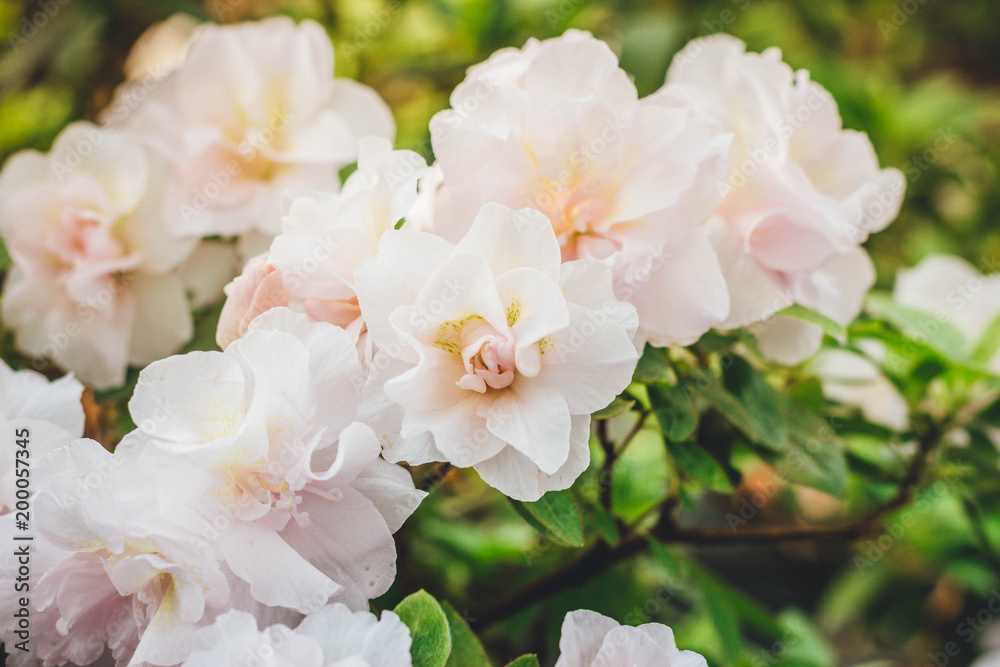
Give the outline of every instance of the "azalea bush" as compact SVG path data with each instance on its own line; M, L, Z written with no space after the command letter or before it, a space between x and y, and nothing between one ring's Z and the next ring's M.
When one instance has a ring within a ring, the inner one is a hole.
M3 242L1 404L6 432L0 454L1 640L9 665L260 665L404 667L645 667L995 664L1000 600L1000 264L979 220L998 207L995 100L940 81L889 86L848 59L807 68L749 30L764 14L749 2L655 11L640 3L613 19L610 6L566 1L535 12L519 3L332 3L326 10L223 1L163 8L158 22L123 8L52 2L2 14L11 29L0 150L0 236ZM936 20L905 4L870 12L869 32L889 41ZM114 24L119 44L57 43L69 22L93 39ZM53 50L74 63L53 60L52 79L33 87L30 74ZM447 44L449 21L468 39Z

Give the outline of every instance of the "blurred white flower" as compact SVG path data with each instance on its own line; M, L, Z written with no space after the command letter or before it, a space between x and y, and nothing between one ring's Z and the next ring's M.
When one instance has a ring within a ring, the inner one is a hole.
M40 658L44 665L91 664L109 648L118 665L175 665L190 651L190 640L196 628L207 623L228 604L230 587L208 543L164 521L150 492L151 476L129 456L113 455L93 440L79 440L50 454L38 464L33 482L40 490L34 500L33 525L42 535L33 542L31 601L32 608L32 654L21 658ZM9 605L14 601L2 598L0 604Z
M983 275L964 259L949 255L930 255L911 268L902 270L897 275L892 297L900 304L925 312L928 316L922 326L925 339L934 339L942 325L951 326L966 337L969 352L978 344L989 326L1000 314L1000 274ZM1000 372L1000 352L993 355L988 364L994 371Z
M638 357L631 341L636 325L635 309L614 297L609 268L593 259L561 264L559 245L549 220L533 209L514 211L499 204L484 205L464 238L456 245L424 232L400 230L383 234L376 257L361 263L355 272L357 293L371 339L379 351L373 360L361 414L382 437L386 459L414 464L446 460L459 467L474 467L485 481L512 498L534 501L547 490L568 488L587 466L590 414L606 405L628 385Z
M909 422L909 410L906 400L871 359L851 351L838 349L822 350L810 363L811 370L820 379L824 395L829 399L848 406L857 407L868 421L901 431L906 429ZM861 345L871 358L878 359L884 356L884 350L872 341L861 341Z
M617 297L635 305L639 319L638 342L648 340L657 345L692 343L728 314L729 300L719 264L700 225L721 199L714 184L722 177L730 137L712 131L714 123L694 117L684 106L657 98L639 101L635 87L608 46L588 33L571 30L561 37L543 41L529 40L523 49L503 49L472 69L451 96L451 108L436 115L431 122L432 143L440 171L430 178L444 180L432 203L427 201L434 186L425 187L415 224L457 243L481 207L490 202L538 209L550 219L565 261L592 257L611 267Z
M870 233L880 231L898 215L906 183L897 169L880 169L870 141L865 134L844 129L835 102L826 90L811 80L805 70L794 71L781 60L780 50L772 48L760 54L746 53L744 43L728 35L716 35L692 41L674 58L664 87L651 98L682 102L720 124L720 132L735 134L725 178L712 185L723 198L707 226L729 286L731 307L722 327L741 327L770 319L757 329L762 350L777 361L790 364L805 360L818 349L822 336L819 326L773 314L795 302L816 310L844 325L859 314L863 297L874 281L874 270L866 253L859 246Z
M282 624L273 625L261 631L254 616L245 612L231 611L219 617L214 624L199 631L194 637L194 649L182 667L242 667L249 664L261 667L412 667L410 651L411 639L409 630L392 611L383 611L381 619L366 611L353 612L343 604L331 604L306 616L294 630Z
M322 26L309 20L298 24L286 17L275 17L228 26L206 25L198 29L181 65L164 78L139 108L127 118L127 127L169 160L173 168L168 180L166 212L170 229L179 236L243 235L246 247L265 245L280 229L282 198L286 191L336 191L339 186L338 170L358 159L358 139L366 134L392 138L396 129L389 109L372 89L347 79L333 79L333 48Z
M568 613L563 622L559 644L560 656L554 667L708 667L705 658L691 651L679 651L672 630L667 626L655 623L649 623L637 627L623 626L614 620L592 611L580 610Z
M39 373L29 370L14 371L0 359L0 426L11 444L0 448L0 515L14 509L17 496L16 480L28 477L27 487L30 488L30 473L23 472L27 466L40 460L49 453L83 436L85 415L80 400L84 387L70 374L52 382ZM25 446L21 448L17 443L22 439ZM21 464L16 464L16 459L21 459Z
M242 274L226 287L227 299L218 327L217 342L223 348L241 336L255 316L271 308L285 306L306 314L314 321L328 322L344 328L356 341L363 360L370 358L365 324L358 304L354 286L354 270L361 260L375 255L382 234L393 229L412 207L416 198L416 180L428 170L424 159L412 151L392 150L390 141L377 137L362 138L357 170L347 180L341 193L335 195L295 198L282 222L282 233L273 241L269 252L250 261Z
M162 215L162 184L165 166L127 135L82 122L69 125L57 138L49 155L27 150L10 157L0 174L0 231L14 264L4 286L3 319L15 333L17 346L27 354L52 359L98 390L123 384L128 364L143 365L172 353L191 337L193 330L185 284L174 269L189 256L199 240L177 238L168 233Z
M392 536L425 494L415 489L407 471L380 459L378 440L370 428L354 421L364 381L353 340L341 329L326 323L310 323L305 316L280 307L255 318L246 334L223 352L195 352L154 363L143 371L128 407L138 428L122 442L134 447L146 468L157 470L155 485L163 517L209 540L235 576L249 584L251 597L260 603L308 613L326 604L332 595L354 609L367 608L367 601L385 592L395 576L396 551Z

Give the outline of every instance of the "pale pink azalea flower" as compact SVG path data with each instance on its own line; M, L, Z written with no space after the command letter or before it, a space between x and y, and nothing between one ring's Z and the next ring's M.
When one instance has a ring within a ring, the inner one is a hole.
M415 489L408 472L379 458L380 447L372 429L353 420L361 398L363 372L351 337L341 329L326 323L310 323L305 315L280 307L256 317L246 334L222 352L195 352L157 362L144 369L129 405L137 430L125 438L140 451L144 466L157 470L155 485L163 517L209 540L235 576L249 585L251 598L262 604L308 613L326 604L331 596L355 609L366 608L367 601L385 592L395 576L396 551L392 536L425 494Z
M42 531L32 556L36 574L31 595L34 653L24 658L38 658L44 665L91 664L108 650L118 666L175 665L187 656L195 629L210 622L216 613L227 608L230 593L226 578L208 543L163 520L149 491L151 478L126 454L113 455L93 440L79 440L50 454L38 464L34 483L41 489L34 501L34 526Z
M293 629L279 623L258 631L258 620L246 612L232 611L219 617L214 624L199 631L194 638L194 651L181 667L243 667L248 664L264 667L412 667L410 648L412 642L409 630L393 611L383 611L380 619L368 611L352 611L343 604L330 604L308 615Z
M252 259L239 277L226 287L227 300L219 321L217 341L222 349L244 334L250 321L259 314L271 308L286 306L306 314L314 321L327 322L341 327L355 339L362 358L367 362L371 353L354 286L354 269L362 260L374 256L381 236L394 228L412 207L416 199L417 180L428 170L425 161L413 151L393 150L389 141L378 137L366 137L361 140L358 168L346 181L342 192L325 196L305 196L294 198L282 222L282 232L272 243L269 252Z
M263 249L278 231L285 191L338 190L339 169L357 160L359 138L370 134L392 139L396 129L389 109L373 90L353 81L333 78L333 48L322 26L310 20L297 24L287 17L275 17L228 26L205 25L198 29L182 63L165 77L143 104L128 118L127 125L174 166L167 189L168 227L181 236L241 236L248 255L253 246Z
M953 327L966 338L966 352L970 353L983 337L991 323L1000 315L1000 273L983 275L965 259L950 255L930 255L911 268L901 270L897 275L893 292L893 299L903 305L927 313L928 317L923 324L924 341L934 340L943 326ZM1000 353L996 353L988 362L989 368L1000 373Z
M607 404L628 385L638 357L631 341L637 325L634 307L615 298L608 266L593 259L562 263L559 245L548 218L533 209L514 210L492 203L481 210L468 233L455 245L425 232L398 230L383 235L376 257L360 264L355 274L360 305L374 346L379 350L371 365L361 416L380 434L386 459L414 464L445 460L459 467L474 467L486 482L514 499L535 500L548 490L568 488L589 464L589 415Z
M563 622L559 644L560 656L554 667L707 667L707 663L703 657L691 651L682 651L678 649L673 632L667 625L648 623L637 627L623 626L614 620L592 611L579 610L568 613Z
M50 358L91 386L101 389L122 385L128 365L143 365L176 351L194 332L186 286L176 269L194 250L198 239L178 239L169 234L163 221L161 183L165 166L127 135L82 122L69 125L56 140L48 155L26 150L10 158L0 173L0 231L14 264L4 285L3 318L23 353Z
M859 314L863 297L874 281L874 270L866 253L859 246L870 234L886 227L898 214L906 183L897 169L880 169L871 143L865 134L844 129L834 99L803 70L795 72L781 60L780 50L772 48L760 54L746 53L744 43L728 35L716 35L692 41L674 58L664 87L651 98L683 102L720 125L720 132L734 134L726 176L713 184L723 199L706 225L730 288L731 308L722 328L741 327L768 320L756 329L763 352L781 363L795 364L816 352L823 334L818 326L774 314L795 302L813 309L844 325Z
M426 187L414 222L454 243L463 236L481 206L490 202L538 209L550 219L565 261L583 258L599 259L612 269L617 297L635 304L639 318L638 343L648 340L657 345L690 344L728 315L729 299L720 267L700 223L721 199L713 185L723 174L729 138L713 131L713 123L694 117L684 106L657 98L639 100L635 87L608 46L585 32L569 31L561 37L543 41L530 40L523 49L503 49L472 69L451 96L451 109L440 112L431 121L432 142L439 170L429 178L442 180L440 188Z
M53 381L32 370L14 371L0 359L0 429L6 434L10 444L0 449L0 515L14 510L17 500L17 479L29 478L26 485L30 490L30 473L26 472L27 465L39 461L51 451L62 447L83 436L84 426L84 412L80 401L84 386L70 374ZM18 446L18 441L23 441L24 447Z

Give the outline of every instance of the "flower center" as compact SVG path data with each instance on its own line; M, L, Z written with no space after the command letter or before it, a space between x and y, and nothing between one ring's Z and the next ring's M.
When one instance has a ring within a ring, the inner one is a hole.
M509 332L500 333L485 321L480 319L469 322L463 330L461 337L461 353L466 372L457 382L459 388L485 393L488 388L501 389L510 386L514 379L514 373L516 369L514 340Z

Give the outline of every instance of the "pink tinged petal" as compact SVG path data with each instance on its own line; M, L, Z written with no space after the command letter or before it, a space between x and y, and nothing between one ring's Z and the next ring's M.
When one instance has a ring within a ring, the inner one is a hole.
M795 282L795 297L797 302L814 309L845 326L860 313L865 295L875 283L875 271L873 263L865 250L859 247L834 257L817 270Z
M504 306L507 316L507 322L516 340L518 350L537 343L546 336L553 334L569 325L569 317L565 298L556 282L538 271L530 268L516 268L500 275L496 282L496 287Z
M197 351L155 362L143 370L129 403L130 414L141 431L156 438L183 445L209 442L235 434L243 422L248 406L247 388L242 367L233 356L215 352Z
M308 317L286 308L275 308L253 319L248 330L248 336L258 331L282 331L295 336L305 348L308 355L309 377L317 402L324 407L312 416L313 423L327 428L332 433L338 433L354 420L356 412L361 400L365 377L357 352L353 338L341 328L325 323L311 322Z
M560 97L579 99L599 96L603 99L616 101L621 107L637 102L637 93L634 85L626 73L618 67L618 59L607 44L595 38L588 33L575 32L542 43L525 77L525 86L530 96L548 101Z
M616 277L615 290L619 299L631 302L637 309L641 334L654 345L691 344L712 327L724 320L729 312L730 298L726 283L715 252L702 230L698 229L671 246L664 247L660 254L650 257L637 257L635 263L615 267Z
M453 246L445 241L428 233L399 230L386 233L380 239L378 252L375 258L363 261L355 270L355 285L361 310L368 327L369 333L376 346L383 348L395 343L397 336L389 321L390 315L397 307L414 304L421 288L435 270L445 262L452 252Z
M822 329L818 326L799 319L780 316L775 316L749 329L757 335L761 352L769 359L784 365L796 365L808 359L820 349L823 335Z
M475 255L456 253L427 278L414 303L410 316L410 324L414 336L423 343L431 345L442 340L475 316L482 318L499 331L506 327L507 319L505 309L497 293L494 276L485 258Z
M542 472L552 474L565 464L569 455L571 423L570 414L565 398L557 392L537 386L527 379L515 383L506 389L498 391L496 397L490 402L481 402L478 407L479 414L487 419L487 426L491 433L506 442L537 465Z
M397 376L385 382L384 391L388 397L409 412L428 412L452 406L464 400L469 396L469 392L457 384L466 372L460 356L433 348L425 347L420 350L422 357L417 365Z
M396 568L396 548L388 526L374 505L354 488L343 488L340 500L332 502L308 491L303 494L299 510L308 514L311 522L306 527L291 521L281 535L299 557L314 565L343 588L337 595L337 600L356 610L367 609L367 601L384 593L395 578Z
M231 343L244 335L251 321L257 316L275 307L286 306L289 302L289 292L284 286L281 273L272 265L266 262L263 257L255 257L249 261L242 274L223 288L227 298L220 315L216 337L217 343L222 349L226 349Z
M775 208L751 223L747 230L745 242L746 252L754 257L770 270L789 272L815 270L837 253L837 248L826 235L817 230L819 226L802 210L790 208Z
M591 311L602 313L633 337L638 327L638 316L634 306L626 301L619 301L614 292L612 272L606 263L591 259L583 259L564 263L561 268L559 285L567 303L583 307Z
M544 473L528 458L511 447L506 447L497 455L475 466L476 470L484 481L511 498L527 502L534 502L548 491L568 489L587 468L590 462L589 438L590 434L590 415L585 416L575 416L571 418L570 448L567 460L554 474L549 475Z
M177 268L177 272L184 285L185 289L191 296L191 305L195 310L218 302L223 298L224 286L238 273L240 262L233 245L220 241L202 241Z
M490 203L482 207L467 234L456 246L456 253L477 255L485 258L494 276L498 277L514 269L521 268L535 269L554 281L558 280L561 257L558 242L553 231L551 222L542 213L530 208L514 210L500 204Z
M7 418L28 418L48 422L64 430L74 438L83 437L84 415L80 401L84 386L70 374L50 382L46 377L36 371L28 370L14 371L0 359L0 391L3 395Z
M589 667L596 657L607 634L620 626L618 622L593 611L585 610L577 610L567 614L562 624L559 645L560 655L555 667Z
M54 143L50 155L54 175L61 180L57 165L64 171L69 168L76 174L89 176L102 186L112 205L111 212L120 216L133 211L138 205L146 191L150 171L148 155L135 138L130 135L86 122L75 122L64 129ZM87 147L91 153L86 154Z
M359 659L359 664L368 667L410 667L412 663L410 648L412 642L409 630L394 612L383 610L381 619L366 611L353 612L343 604L331 604L309 616L296 628L297 632L314 639L322 646L326 663L341 665L343 660L352 658Z
M592 663L592 667L619 667L623 665L662 665L666 667L674 667L667 653L659 646L655 640L635 627L622 626L608 632L601 647Z
M491 135L469 122L464 120L462 115L450 108L436 113L430 121L430 129L434 154L437 159L437 164L443 173L446 182L459 184L478 172L483 165L493 161L504 151L505 143L503 139Z
M307 554L290 542L288 532L293 531L296 524L292 521L282 536L263 526L251 524L236 524L220 537L218 545L225 561L237 576L250 584L251 592L254 599L266 605L287 607L307 614L323 606L331 596L341 592L343 587L310 562Z
M174 353L193 336L194 331L189 302L181 280L176 275L148 276L138 274L133 279L132 288L137 304L136 316L129 347L129 360L132 365L143 366Z
M541 357L543 367L537 376L530 381L532 385L559 394L565 399L570 415L588 415L606 406L629 385L639 356L628 333L604 314L574 305L569 305L570 325L552 337L551 346Z
M372 88L348 79L337 79L334 84L330 108L343 118L354 133L354 137L377 136L391 140L395 138L396 129L391 110L382 98Z
M335 457L329 466L316 469L317 458L314 456L309 476L314 481L333 480L338 486L348 484L354 480L362 469L378 460L381 449L374 432L370 427L359 422L353 422L341 432L335 449Z
M405 417L402 433L404 437L415 437L424 430L433 434L435 447L449 462L458 467L469 467L495 455L508 444L488 430L486 421L476 410L481 400L490 400L486 397L480 399L468 396L465 400L452 406L430 412L412 413Z
M351 486L372 502L385 520L391 532L395 533L415 510L427 493L415 488L411 475L407 469L377 458L359 471Z

